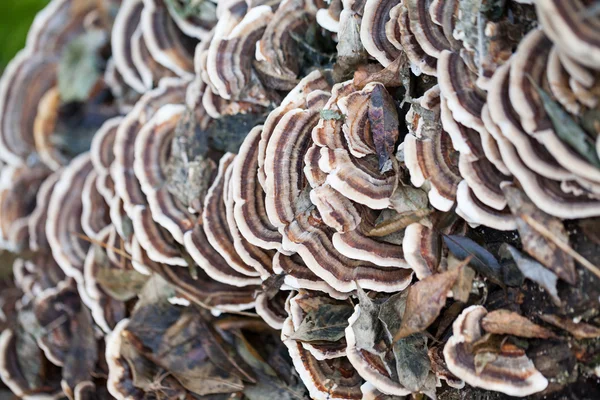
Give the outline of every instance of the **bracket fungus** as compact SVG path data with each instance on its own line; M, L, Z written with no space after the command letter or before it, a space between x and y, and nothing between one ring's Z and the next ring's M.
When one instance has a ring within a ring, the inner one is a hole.
M471 306L464 310L458 318L453 322L453 335L444 348L444 355L449 369L452 373L471 385L501 392L511 396L524 397L545 389L549 381L537 370L530 359L525 355L523 350L518 349L512 352L508 350L493 355L492 359L480 367L475 359L476 355L472 353L474 344L482 337L481 320L487 313L486 309L480 306Z
M592 381L598 358L598 260L596 219L600 214L599 32L598 6L587 0L517 0L493 2L462 0L94 0L51 0L33 21L25 48L7 65L0 81L0 244L3 269L0 290L0 379L18 398L226 398L363 399L486 395L483 390L518 396L568 394ZM533 322L540 314L553 330Z

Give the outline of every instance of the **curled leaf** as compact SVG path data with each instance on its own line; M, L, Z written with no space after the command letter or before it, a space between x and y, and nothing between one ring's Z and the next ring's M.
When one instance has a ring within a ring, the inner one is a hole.
M398 381L405 387L413 392L417 392L423 387L431 369L431 363L428 355L427 342L427 338L422 334L414 334L399 340L394 343L393 350L396 361L396 367L398 375Z
M395 144L398 139L399 133L398 127L399 125L398 116L394 100L382 84L375 84L370 96L368 110L367 114L371 129L372 136L379 162L379 167L381 171L390 158L393 157Z
M430 209L420 209L396 214L392 216L392 217L381 222L376 225L366 233L368 236L377 237L383 237L395 233L404 229L413 223L417 222L434 212Z
M397 87L402 86L401 70L408 65L408 61L403 52L397 59L386 67L370 74L369 71L359 67L355 72L353 80L354 84L359 90L371 82L378 82L387 87Z
M149 276L144 275L135 270L127 270L111 268L101 268L98 272L97 279L98 283L107 294L113 298L120 301L127 301L135 297L141 290L144 285L148 281Z
M353 312L353 308L348 304L321 304L318 309L308 312L300 325L291 338L297 340L304 342L323 341L336 342L344 337L344 331L348 324L348 319Z
M432 275L418 282L409 288L406 303L406 307L400 328L394 337L395 341L426 329L439 315L446 302L447 294L454 285L462 268L458 268L443 273Z
M553 333L547 329L540 326L530 321L526 318L514 312L507 310L497 310L488 313L481 321L482 328L486 331L495 334L510 335L528 338L541 338L546 339L556 337Z
M563 141L594 166L600 168L600 160L596 151L594 143L582 127L556 102L552 98L549 94L532 81L542 101L544 108L553 124L554 130L559 137Z

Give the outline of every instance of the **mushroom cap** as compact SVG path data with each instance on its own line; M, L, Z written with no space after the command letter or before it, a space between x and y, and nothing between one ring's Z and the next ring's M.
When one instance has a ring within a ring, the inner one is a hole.
M549 55L553 44L544 34L542 30L533 30L524 37L511 61L509 85L509 95L512 105L520 119L522 126L528 134L536 137L561 166L574 174L595 182L600 182L600 169L591 164L568 146L565 142L560 139L555 131L554 127L534 84L540 87L545 87L544 83L547 78L546 74Z
M278 251L273 258L273 267L274 273L278 274L285 273L284 282L288 287L295 289L304 289L323 292L335 299L344 299L348 298L349 294L340 292L334 289L326 282L313 273L304 263L301 257L296 254L290 255L286 255Z
M573 179L573 174L560 166L544 146L536 140L526 134L510 101L509 94L509 78L511 61L498 68L492 79L488 95L489 119L496 127L488 128L489 132L496 135L495 139L507 139L516 146L520 157L529 169L544 177L556 180ZM481 117L486 119L485 112ZM495 133L501 130L501 135Z
M285 291L278 291L271 299L266 292L258 293L256 297L256 302L255 306L256 312L268 325L274 329L281 330L283 326L284 322L287 317L287 313L285 309L285 303L289 293Z
M37 202L37 192L49 174L50 170L41 165L33 167L21 166L4 166L0 174L0 247L16 252L26 247L29 243L29 233L28 224L31 216L35 210Z
M0 377L5 385L17 396L26 400L41 399L47 399L49 400L58 396L61 392L58 382L43 382L43 388L38 389L30 386L20 364L20 356L17 351L17 346L19 339L16 332L11 329L5 329L0 335ZM36 394L30 394L33 390ZM42 354L38 355L43 358Z
M28 32L26 48L34 52L52 53L57 54L75 37L82 33L86 27L87 20L86 16L93 13L98 5L93 3L89 3L82 5L73 0L53 0L42 10L37 14Z
M386 67L390 64L400 55L400 51L389 39L385 28L387 23L390 19L390 10L398 4L394 1L366 0L364 7L364 11L360 28L360 37L365 50L381 64ZM396 33L394 29L393 33Z
M229 166L226 172L226 179L224 183L223 199L225 204L227 223L235 251L243 263L252 268L261 276L261 279L265 279L272 274L272 259L275 253L273 250L269 251L254 245L245 239L240 232L235 219L235 210L234 185L239 187L239 183L234 183L234 174L239 158L239 154ZM262 193L255 193L257 195L262 197ZM253 173L254 180L256 178L255 172ZM240 179L239 174L235 179ZM267 215L262 215L265 220ZM255 217L260 217L256 214Z
M183 243L183 235L194 226L194 217L182 203L168 191L167 170L168 155L171 147L177 125L185 112L185 105L168 104L161 107L154 115L140 130L136 138L135 147L134 172L146 197L154 221L162 226L179 243Z
M571 2L567 2L558 0L552 0L548 1L535 1L537 14L544 31L561 50L580 63L596 70L600 64L600 44L596 33L600 26L600 18L596 15L586 18L586 24L581 24L580 19L582 14L589 5L585 1L577 0Z
M320 26L328 31L335 33L338 33L340 20L340 16L343 6L341 0L333 0L326 9L318 9L316 16L316 20L319 25Z
M404 238L402 243L402 247L406 261L410 265L418 279L422 279L430 275L436 271L440 262L440 239L433 229L419 223L413 223L405 229Z
M84 303L91 310L92 316L96 324L106 333L110 332L116 325L121 320L127 315L125 303L111 297L101 286L98 281L98 276L104 268L105 270L116 269L132 269L131 262L121 255L121 259L114 259L109 256L110 250L104 249L99 246L94 245L89 248L85 261L83 269L84 277L84 284L79 286L79 292ZM95 238L101 243L105 243L109 246L118 248L119 244L115 228L111 226L106 226Z
M111 175L114 181L116 194L122 199L125 210L130 217L134 206L139 205L145 206L147 202L134 172L135 142L140 130L162 106L169 104L183 104L185 100L185 89L187 82L178 79L166 78L160 81L157 88L145 94L136 104L134 108L124 119L117 130L114 146L114 166L111 170Z
M399 29L399 43L395 44L397 48L400 44L400 48L404 51L411 63L411 70L417 75L424 73L428 75L437 76L437 70L436 66L437 62L437 58L425 52L411 30L411 26L409 14L407 9L402 2L390 10L390 20L386 26L386 29Z
M226 199L226 191L229 185L232 171L231 167L235 159L235 155L231 153L226 153L221 159L219 163L219 167L217 175L206 196L202 216L202 227L210 245L226 262L233 271L238 275L247 276L243 280L248 282L248 284L255 284L260 283L260 279L256 279L260 274L251 266L245 263L239 255L236 250L230 227L227 220Z
M248 9L245 2L240 1L232 4L219 19L209 46L206 62L206 70L213 89L218 95L227 100L239 100L264 105L269 105L268 94L254 73L252 66L252 60L254 59L256 43L262 36L273 15L271 7L267 5L261 5Z
M297 202L305 185L303 172L301 168L304 153L308 148L311 138L311 131L319 119L319 114L315 109L309 110L295 109L286 113L277 125L270 139L267 147L264 168L266 179L264 187L266 195L265 203L267 215L270 221L276 228L281 229L292 221L296 213Z
M359 388L364 382L345 357L339 357L334 359L319 361L307 350L301 345L303 344L288 337L293 333L293 325L290 317L284 324L282 331L282 338L283 342L287 347L295 368L309 392L311 398L318 400L324 400L332 398L341 399L362 399L362 394ZM337 378L332 381L333 376Z
M280 248L282 237L278 230L270 222L265 211L265 194L258 179L258 168L259 144L261 140L262 126L257 126L250 131L240 147L233 169L231 180L231 184L233 191L232 196L235 202L234 211L235 224L241 234L249 243L267 250L276 250Z
M294 221L284 228L283 239L283 247L288 250L298 252L309 269L335 289L342 292L348 292L354 290L359 286L363 288L386 292L392 292L405 289L410 283L412 279L412 270L400 268L381 267L368 262L349 259L337 251L332 242L333 232L321 223L318 215L313 211L297 215Z
M451 44L450 40L454 41L447 31L452 29L447 26L447 20L452 18L454 12L453 1L439 2L431 0L406 0L404 3L407 10L410 23L410 28L416 40L426 54L439 59L442 51L451 49Z
M131 384L133 380L133 371L129 363L121 354L122 335L129 323L129 319L126 318L121 320L110 334L106 337L106 345L105 356L108 367L107 389L111 395L117 399L126 399L140 397L144 395L142 390Z
M509 77L512 62L499 67L492 79L488 96L489 113L490 119L483 114L484 120L490 128L489 132L494 135L503 161L510 172L520 183L529 198L541 209L549 214L562 218L582 218L599 215L600 211L600 204L597 200L575 193L565 193L558 181L567 180L575 183L573 174L560 166L545 147L525 133L509 101Z
M62 174L62 169L49 175L39 187L37 193L35 209L32 211L28 220L29 240L29 247L32 251L49 252L50 248L46 235L46 223L49 204L52 193L57 182Z
M487 313L486 309L481 306L470 306L465 309L453 324L453 335L448 341L444 348L444 355L448 368L452 373L472 386L480 387L489 390L498 391L511 396L524 397L544 390L548 384L547 379L537 370L530 359L525 355L505 354L499 353L495 360L488 362L480 373L475 371L474 356L470 350L469 345L482 337L482 331L480 325L480 321Z
M115 158L113 149L117 130L123 120L123 117L116 117L106 121L93 137L90 149L91 161L98 176L96 185L98 191L104 198L107 203L111 203L115 194L114 183L111 176L111 166Z
M188 266L187 261L183 258L180 246L167 230L154 221L150 210L147 206L137 205L132 210L129 216L131 220L135 236L141 248L145 250L149 258L154 262L177 266Z
M472 226L476 226L481 224L491 228L503 231L508 231L517 229L516 218L511 214L509 209L497 210L481 202L474 194L471 190L467 181L463 181L458 185L457 194L457 204L456 213L468 222Z
M256 270L244 263L236 252L227 222L226 209L224 200L225 176L227 169L234 160L234 154L228 153L220 159L218 173L205 199L202 216L192 230L184 234L184 246L192 258L211 278L217 281L239 287L258 284L262 281L257 275ZM226 242L221 243L225 238Z
M137 40L142 40L140 25L142 11L144 7L143 0L124 0L122 3L116 16L111 34L111 47L114 64L125 83L139 93L144 93L152 87L148 87L134 61L132 47L135 42L134 35L138 35Z
M319 70L315 70L302 79L288 94L282 101L279 106L269 113L263 127L259 144L258 155L258 179L264 189L266 184L265 164L267 153L267 148L274 131L278 124L287 112L297 108L305 106L307 97L311 92L322 90L328 90L330 87L326 75Z
M83 263L89 247L89 242L85 241L79 236L84 234L81 224L82 208L82 194L88 174L92 171L92 165L89 153L83 153L75 158L63 171L52 192L48 207L46 225L46 237L54 258L67 276L72 277L78 282L82 282L82 273Z
M291 34L304 32L315 22L317 10L313 2L294 0L284 2L280 4L266 28L261 38L256 44L256 51L253 66L264 85L269 88L279 90L291 90L298 82L297 76L300 68L300 60L294 56L297 46Z
M102 230L110 224L109 211L109 207L102 195L98 192L97 185L98 175L95 170L91 170L85 180L81 195L81 203L82 207L81 216L81 227L86 236L91 239L96 239Z
M437 67L438 71L438 80L440 87L441 94L445 99L455 121L469 128L479 131L485 129L481 120L481 110L485 102L485 92L478 87L476 83L476 75L468 69L467 64L463 61L458 53L445 50L440 53Z
M412 108L406 116L411 133L404 138L404 155L405 163L410 172L411 182L414 186L421 187L428 181L431 188L428 194L431 205L442 211L449 211L455 202L456 188L461 179L457 163L457 155L452 147L455 141L447 130L441 128L439 111L427 110L419 113L416 109Z
M144 4L141 16L141 26L144 40L153 59L166 68L172 71L178 76L189 79L193 78L194 64L194 53L196 42L195 40L183 34L171 16L167 7L163 0L143 0Z
M24 163L29 154L35 151L34 126L38 112L38 106L43 96L56 86L57 58L40 53L32 53L28 48L20 52L7 66L0 81L0 158L8 164L17 165Z
M191 15L184 16L180 14L180 11L175 8L172 3L167 3L171 16L177 25L185 35L204 41L209 40L211 31L217 21L217 5L212 1L202 5L199 13L190 13Z

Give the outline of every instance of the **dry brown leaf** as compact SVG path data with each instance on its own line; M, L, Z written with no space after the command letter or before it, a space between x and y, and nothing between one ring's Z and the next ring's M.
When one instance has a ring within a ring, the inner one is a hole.
M439 315L446 302L447 295L454 285L463 267L430 276L418 282L409 288L405 311L400 328L394 337L394 341L418 332L425 330Z
M405 56L401 56L385 68L375 71L365 68L362 66L358 68L354 75L353 82L357 88L361 89L369 83L372 82L379 82L388 87L397 87L402 86L401 71L405 64L406 60Z
M431 209L421 209L417 210L409 211L402 213L398 213L391 218L380 223L367 232L367 235L373 237L381 237L389 235L404 229L411 224L419 221L433 212Z
M372 138L379 161L379 169L382 170L390 158L394 156L395 144L398 139L399 133L398 126L399 122L395 102L383 85L374 85L373 89L370 95L367 115L371 129Z
M516 217L519 234L525 251L549 269L556 273L558 277L573 285L577 282L577 276L573 257L565 252L556 242L568 243L569 239L565 227L560 219L553 217L538 209L522 191L512 185L503 185L502 188L512 214ZM538 224L546 228L544 233L540 232Z
M461 270L456 282L452 289L453 297L455 300L465 303L467 302L471 292L474 278L475 278L475 271L471 268L466 266L471 260L471 256L464 260L459 260L451 256L448 261L450 270L460 268ZM455 262L453 265L449 263Z
M568 332L572 335L577 339L594 339L600 337L600 328L586 323L581 322L577 323L569 318L564 317L560 317L556 315L541 315L540 318L546 322L551 324Z
M554 333L530 321L526 318L514 312L507 310L497 310L488 313L482 320L481 324L484 330L494 334L511 335L528 338L541 338L546 339L555 337Z

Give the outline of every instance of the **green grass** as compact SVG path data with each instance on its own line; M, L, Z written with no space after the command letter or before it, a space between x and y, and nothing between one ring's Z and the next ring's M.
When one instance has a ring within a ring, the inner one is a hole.
M0 70L3 70L6 65L14 56L17 52L25 46L27 32L34 18L38 11L48 4L49 0L0 0Z

